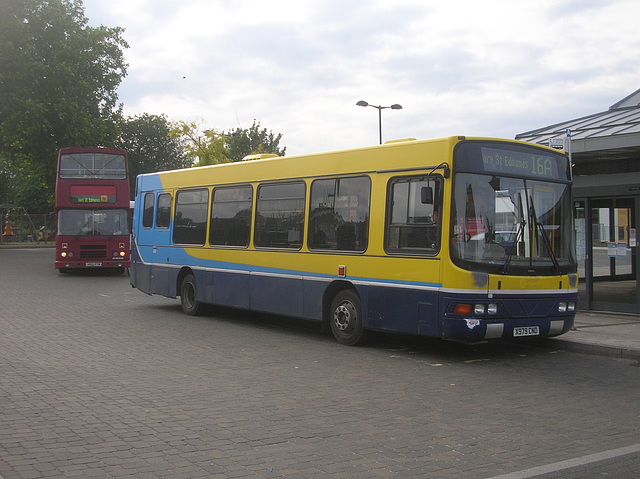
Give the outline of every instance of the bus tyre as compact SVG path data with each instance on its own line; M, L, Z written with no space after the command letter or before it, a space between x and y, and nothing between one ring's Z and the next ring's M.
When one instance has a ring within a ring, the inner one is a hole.
M333 300L331 308L331 312L330 323L332 332L335 338L339 343L350 346L358 345L363 343L365 338L365 334L363 326L361 301L359 297L353 290L345 290L338 293Z
M203 307L201 303L196 300L197 289L196 280L192 274L188 274L183 278L180 289L181 305L184 312L189 315L194 316L199 315L202 311Z

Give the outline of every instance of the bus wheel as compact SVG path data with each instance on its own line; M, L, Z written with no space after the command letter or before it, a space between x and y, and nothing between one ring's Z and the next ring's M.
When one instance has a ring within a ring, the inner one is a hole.
M360 300L357 294L351 290L345 290L338 293L333 300L331 308L331 314L330 323L332 332L336 340L342 344L352 346L364 343L365 335L362 318L362 309Z
M195 278L192 274L188 274L182 280L180 292L182 309L187 314L193 316L200 314L202 310L202 304L196 300L197 287Z

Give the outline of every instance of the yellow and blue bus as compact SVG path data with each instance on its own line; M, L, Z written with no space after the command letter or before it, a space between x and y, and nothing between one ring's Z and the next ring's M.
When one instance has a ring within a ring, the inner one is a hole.
M338 342L349 345L361 344L370 330L406 333L466 342L554 336L568 332L574 321L578 287L571 207L571 166L564 152L516 141L482 138L451 137L433 140L399 140L372 147L297 156L254 155L241 162L141 175L137 177L133 233L131 285L146 293L178 298L186 314L197 315L209 304L315 320L330 328Z

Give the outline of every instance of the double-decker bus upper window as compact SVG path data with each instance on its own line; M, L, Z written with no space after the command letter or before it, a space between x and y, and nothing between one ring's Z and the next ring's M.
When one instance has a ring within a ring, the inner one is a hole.
M144 197L143 212L142 223L144 228L151 228L153 224L154 202L154 193L146 193Z
M363 251L367 248L368 238L369 210L371 183L369 177L354 177L316 180L311 185L311 207L309 224L308 241L310 249L320 249L350 251Z
M292 248L297 249L301 248L304 216L305 182L295 182L293 183L286 183L264 184L259 186L257 199L254 242L256 246L261 247Z
M237 187L214 188L212 201L210 235L209 240L211 245L235 246L248 246L250 237L252 198L252 186L240 186Z
M441 177L431 177L427 183L426 177L405 177L392 179L389 186L389 211L387 215L388 222L386 240L386 248L389 253L433 254L440 249L440 228L438 219L441 190ZM435 187L435 202L431 204L422 204L422 188L427 187L428 183L430 187Z
M204 189L188 190L179 191L176 198L176 202L173 235L173 242L177 244L191 244L204 245L206 238L207 215L208 201L208 190Z
M60 159L60 178L77 178L110 179L125 179L127 175L126 160L124 156L105 153L92 153L81 153L63 154Z
M171 206L171 194L160 194L157 201L156 222L156 228L168 228L170 225L171 216L170 218Z

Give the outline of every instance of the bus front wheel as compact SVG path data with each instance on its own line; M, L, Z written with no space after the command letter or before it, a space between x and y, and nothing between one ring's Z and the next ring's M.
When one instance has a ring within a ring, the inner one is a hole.
M188 274L183 278L180 289L181 305L184 312L189 315L194 316L200 314L203 308L201 303L196 300L197 288L196 279L192 274Z
M345 290L338 293L333 300L331 308L331 312L330 323L332 332L335 338L339 343L350 346L359 345L363 343L365 339L365 332L363 326L361 301L358 295L352 290Z

